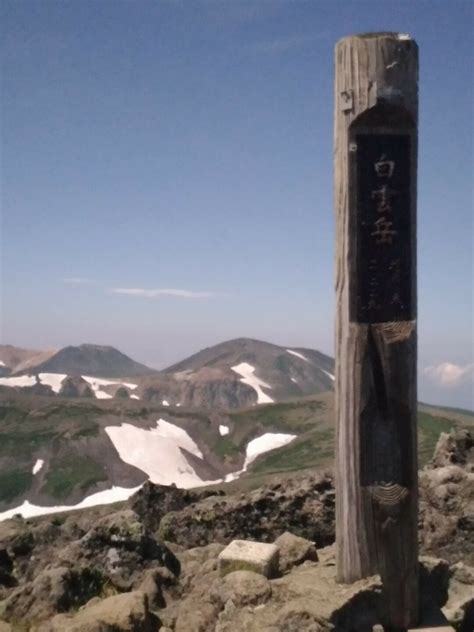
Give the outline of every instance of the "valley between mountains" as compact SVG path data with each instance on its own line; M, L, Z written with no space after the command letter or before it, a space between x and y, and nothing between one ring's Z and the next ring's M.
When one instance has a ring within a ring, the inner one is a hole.
M0 345L0 520L21 512L25 517L125 500L146 481L185 488L226 485L232 489L250 489L271 478L289 472L332 465L334 449L334 360L316 350L284 347L249 339L237 339L208 348L161 372L150 369L112 348L92 345L65 348L58 351L31 351ZM419 405L419 450L421 466L431 455L440 432L473 426L474 415L470 412Z

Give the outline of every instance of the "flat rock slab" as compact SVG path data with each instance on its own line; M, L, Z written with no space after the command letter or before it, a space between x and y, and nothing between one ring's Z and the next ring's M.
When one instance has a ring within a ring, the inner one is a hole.
M263 543L244 540L233 540L219 555L219 571L221 576L227 575L228 573L239 570L246 570L258 573L268 578L274 577L278 573L279 557L279 550L277 546L273 544Z

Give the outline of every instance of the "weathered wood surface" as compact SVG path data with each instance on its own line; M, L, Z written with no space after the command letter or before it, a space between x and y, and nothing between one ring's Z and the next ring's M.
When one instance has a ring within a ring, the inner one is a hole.
M391 33L356 35L343 39L336 46L335 125L336 295L336 516L337 574L340 582L349 582L380 572L387 600L387 614L392 625L403 628L416 623L418 618L417 539L416 366L417 362L416 291L416 171L417 149L418 71L417 45L410 37ZM369 151L401 152L397 157L381 155L374 175L375 164L367 164L369 179L364 185L364 172L357 160L365 144ZM381 182L378 190L364 191L377 176ZM370 134L378 134L374 150L371 144ZM381 219L369 227L369 223L379 212ZM393 163L390 171L384 162ZM399 176L403 166L406 175Z

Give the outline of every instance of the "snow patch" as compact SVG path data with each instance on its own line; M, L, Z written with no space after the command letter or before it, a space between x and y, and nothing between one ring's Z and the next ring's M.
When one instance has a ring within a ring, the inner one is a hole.
M1 359L0 362L0 366L6 366L6 365Z
M134 394L130 395L131 400L132 399L139 400L140 398L140 397Z
M141 487L125 488L113 486L111 489L105 490L92 494L76 505L68 506L39 506L31 504L28 500L25 500L22 505L8 510L0 514L0 521L12 518L15 514L20 514L25 518L62 512L91 507L93 506L113 503L126 500Z
M289 443L295 439L297 435L282 433L266 433L248 442L246 450L246 457L243 468L240 471L226 475L224 481L229 482L236 479L249 468L248 467L258 456L267 452L283 446Z
M335 376L329 372L323 369L320 370L327 375L332 381L335 381Z
M309 359L307 358L302 354L293 350L287 349L286 350L287 352L309 363L311 363Z
M215 481L204 481L199 477L186 459L181 450L185 450L202 459L202 454L198 447L186 431L160 418L157 422L157 428L146 430L127 424L106 427L105 430L112 441L122 460L137 467L149 475L151 482L166 484L176 483L179 487L186 488L224 481L228 482L237 479L259 455L290 443L297 435L278 433L266 433L250 441L246 450L246 458L242 470L229 474L223 479ZM126 500L142 486L127 488L112 486L112 488L94 493L75 505L43 507L31 504L27 499L21 505L0 513L0 522L10 518L19 513L25 518L75 510ZM44 462L38 458L33 469L33 474L39 472Z
M46 373L40 373L38 376L40 383L44 385L50 386L54 392L58 394L60 391L62 382L67 376L66 374Z
M98 399L112 399L113 397L112 395L104 391L99 390L95 390L95 397Z
M219 432L221 436L225 436L225 435L229 434L229 427L224 425L219 425Z
M186 431L162 419L158 419L156 428L144 429L125 423L120 426L107 426L105 430L123 461L140 469L148 475L153 483L169 485L174 483L180 487L187 488L208 484L212 481L203 481L196 473L181 450L184 450L201 459L204 457L196 444Z
M291 378L291 381L295 383L297 383L297 380L295 378Z
M109 399L114 397L105 391L101 390L101 386L117 385L121 385L133 390L139 386L137 384L116 380L112 380L87 376L83 375L82 377L91 387L97 399Z
M162 403L163 406L168 406L170 405L168 401L167 400L163 400Z
M34 386L37 382L36 376L32 376L24 375L25 376L12 377L0 378L0 385L11 387L27 387Z
M246 450L246 459L244 465L244 472L248 467L259 455L283 446L287 444L297 437L297 435L281 433L266 433L250 441Z
M258 398L257 401L258 404L267 403L272 403L275 401L262 391L261 387L269 388L273 388L255 375L254 376L255 367L247 363L242 363L231 368L233 371L242 376L240 380L243 383L248 385L254 389L257 393Z
M32 469L32 474L35 475L41 470L44 464L44 460L42 459L37 459Z

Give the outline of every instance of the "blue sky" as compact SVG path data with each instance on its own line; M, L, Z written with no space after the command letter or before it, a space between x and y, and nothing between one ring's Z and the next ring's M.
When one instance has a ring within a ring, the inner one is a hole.
M229 338L247 336L293 346L307 346L333 353L334 272L334 228L332 200L333 52L336 40L351 33L378 30L409 32L420 46L419 265L419 336L420 398L472 407L473 342L472 121L472 55L473 15L472 2L304 1L110 1L1 1L2 296L0 341L37 349L89 342L114 345L139 360L160 368L201 348Z

